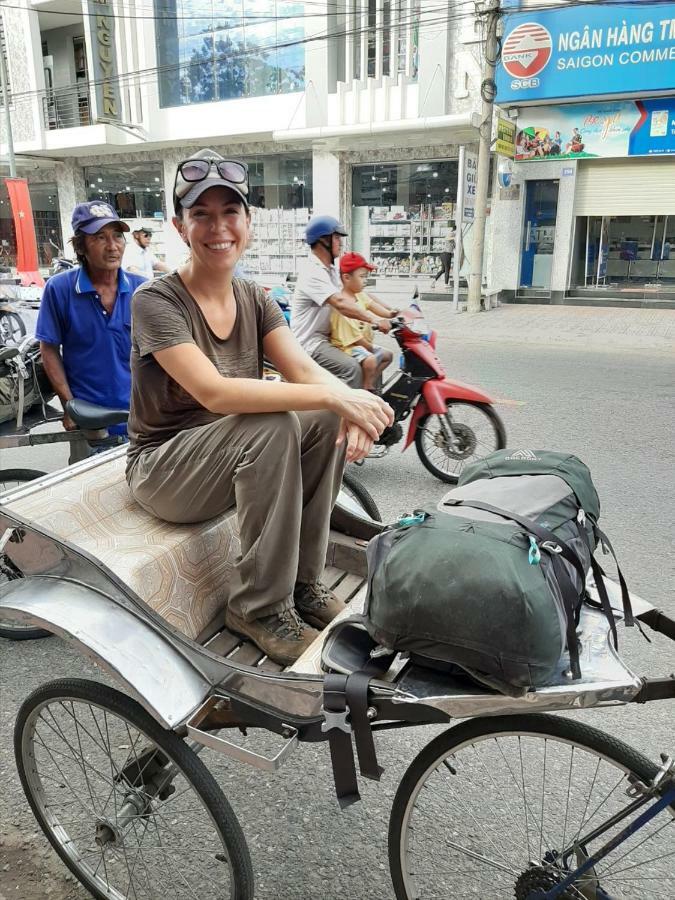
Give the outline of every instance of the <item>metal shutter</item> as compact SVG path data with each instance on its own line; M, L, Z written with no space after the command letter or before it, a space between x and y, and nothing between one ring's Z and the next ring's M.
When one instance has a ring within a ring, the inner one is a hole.
M629 159L582 161L578 164L575 198L575 214L580 216L621 215L675 215L675 158L661 158L650 157Z

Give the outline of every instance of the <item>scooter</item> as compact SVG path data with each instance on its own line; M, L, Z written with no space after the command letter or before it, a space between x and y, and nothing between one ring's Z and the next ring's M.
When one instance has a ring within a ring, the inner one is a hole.
M414 442L421 462L429 472L445 483L456 484L465 463L506 447L506 434L504 424L495 410L492 399L480 389L449 379L435 351L437 334L423 325L419 309L413 301L409 311L391 320L391 333L401 348L401 367L383 386L381 396L394 410L394 423L383 432L370 457L380 458L403 438L402 422L411 417L404 445L404 451Z

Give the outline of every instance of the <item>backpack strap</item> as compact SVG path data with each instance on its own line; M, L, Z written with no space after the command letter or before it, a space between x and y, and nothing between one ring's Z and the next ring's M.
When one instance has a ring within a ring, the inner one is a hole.
M603 547L608 549L614 560L620 585L624 616L624 623L626 627L633 627L635 623L630 596L625 579L621 570L613 547L609 539L603 531L595 524L595 532ZM598 577L594 568L594 575L599 594L606 590L603 579ZM604 575L602 567L591 557L592 566L594 562L601 574Z
M543 548L549 551L554 571L560 587L566 615L566 634L572 675L576 679L581 678L578 644L576 634L576 610L577 604L584 591L586 572L576 553L563 541L551 531L526 517L477 501L450 498L444 501L443 505L459 507L464 506L488 512L513 521L538 538ZM599 590L604 613L608 620L615 648L618 644L615 617L605 589L604 597ZM563 565L559 557L563 558L573 566L579 575L582 586L582 594L578 592Z
M321 727L322 732L326 733L328 737L336 794L341 808L343 809L360 800L353 749L351 740L352 728L348 720L350 711L347 705L346 688L348 677L343 675L326 675L324 679L323 694L323 711L325 720Z

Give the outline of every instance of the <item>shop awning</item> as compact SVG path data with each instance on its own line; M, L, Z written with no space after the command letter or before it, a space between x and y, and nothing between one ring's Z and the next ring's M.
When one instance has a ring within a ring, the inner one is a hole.
M402 139L409 145L448 142L456 144L477 142L480 117L476 112L434 117L415 118L395 121L377 122L332 126L321 126L307 128L273 131L273 141L281 143L298 141L308 144L319 142L330 148L346 150L367 147L401 146Z

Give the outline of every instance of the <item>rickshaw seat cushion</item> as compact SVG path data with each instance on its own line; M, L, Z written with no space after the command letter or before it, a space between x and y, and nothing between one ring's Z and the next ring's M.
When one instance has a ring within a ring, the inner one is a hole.
M68 476L8 504L9 509L88 552L108 568L152 608L179 630L194 640L225 610L232 566L240 550L236 513L234 506L223 515L199 524L179 525L167 523L152 516L135 503L125 479L126 455L118 449L102 455L100 463L92 467L90 460L72 468Z

